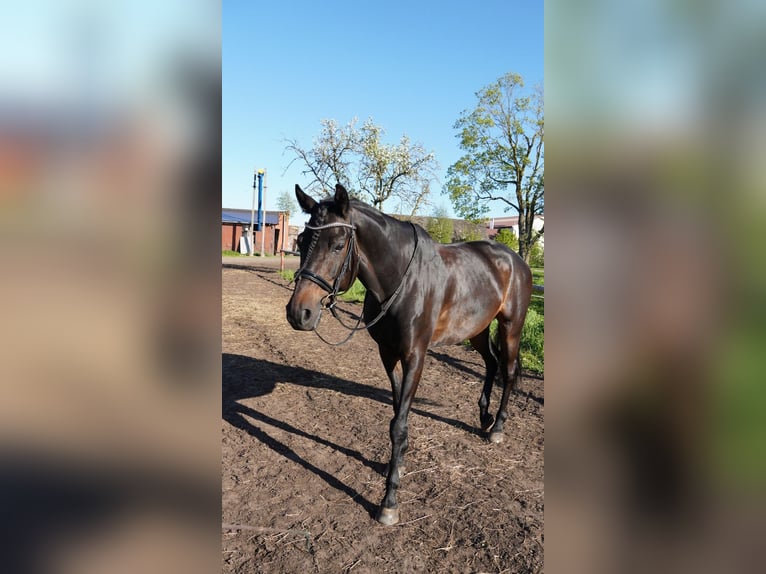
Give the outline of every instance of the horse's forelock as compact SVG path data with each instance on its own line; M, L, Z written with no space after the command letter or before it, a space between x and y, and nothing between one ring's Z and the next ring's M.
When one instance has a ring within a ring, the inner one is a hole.
M324 224L328 211L327 206L325 201L317 204L317 206L310 220L310 224L313 226L319 226Z

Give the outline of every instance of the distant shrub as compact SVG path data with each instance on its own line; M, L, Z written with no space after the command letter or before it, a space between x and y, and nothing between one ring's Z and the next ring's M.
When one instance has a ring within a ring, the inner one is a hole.
M532 267L544 267L544 248L538 240L532 247L530 251L529 258L529 265Z
M495 237L495 241L503 244L515 251L518 252L519 245L518 240L512 229L508 228L503 228L498 231Z
M439 243L448 244L452 242L453 230L453 223L450 218L438 216L429 218L426 229L433 240Z
M467 227L463 230L462 235L460 238L460 241L477 241L482 239L483 237L481 233L477 227L471 226L473 227Z

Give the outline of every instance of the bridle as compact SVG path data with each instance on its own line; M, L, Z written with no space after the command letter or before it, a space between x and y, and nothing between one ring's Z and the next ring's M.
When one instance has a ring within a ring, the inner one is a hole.
M355 226L349 223L341 222L336 222L322 225L314 226L306 224L304 228L314 231L311 243L307 251L304 264L294 275L294 280L296 284L300 279L305 278L315 283L329 293L321 299L323 309L333 309L340 294L340 283L350 267L353 256L356 252ZM315 233L325 229L342 227L350 230L346 243L346 254L342 264L332 284L312 271L306 269L312 252L318 240L319 233ZM349 285L353 285L358 273L359 263L359 258L357 253L355 266Z
M306 254L303 266L295 273L293 281L297 283L301 279L305 278L315 283L329 293L321 299L320 314L313 329L317 336L325 343L332 346L339 346L348 342L357 331L369 329L382 319L396 299L402 288L418 249L419 243L417 228L410 222L414 235L414 248L405 270L396 289L383 303L379 315L362 327L363 313L359 315L355 326L347 326L336 312L337 297L341 294L339 290L341 280L351 266L351 260L354 254L356 259L349 287L353 285L357 277L360 263L355 233L356 228L352 223L336 222L327 224L313 226L306 224L305 228L314 231L312 239ZM347 248L343 263L332 284L312 271L306 269L319 236L319 231L337 227L342 227L350 230L346 243ZM341 325L351 332L341 342L335 343L328 341L318 332L317 328L321 319L321 313L323 309L328 309Z

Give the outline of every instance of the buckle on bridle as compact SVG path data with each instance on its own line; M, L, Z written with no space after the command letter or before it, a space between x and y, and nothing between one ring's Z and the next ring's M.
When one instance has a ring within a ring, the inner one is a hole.
M324 296L320 301L323 310L328 310L332 312L335 307L337 303L337 294L331 292Z

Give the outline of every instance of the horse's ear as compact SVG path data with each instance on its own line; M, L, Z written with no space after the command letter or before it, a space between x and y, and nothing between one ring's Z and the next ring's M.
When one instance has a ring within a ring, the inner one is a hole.
M336 184L335 192L334 201L342 216L346 216L348 212L349 208L349 199L347 191L343 185L339 183Z
M295 186L295 192L297 200L300 206L305 213L311 213L311 212L317 204L316 201L304 192L297 183Z

